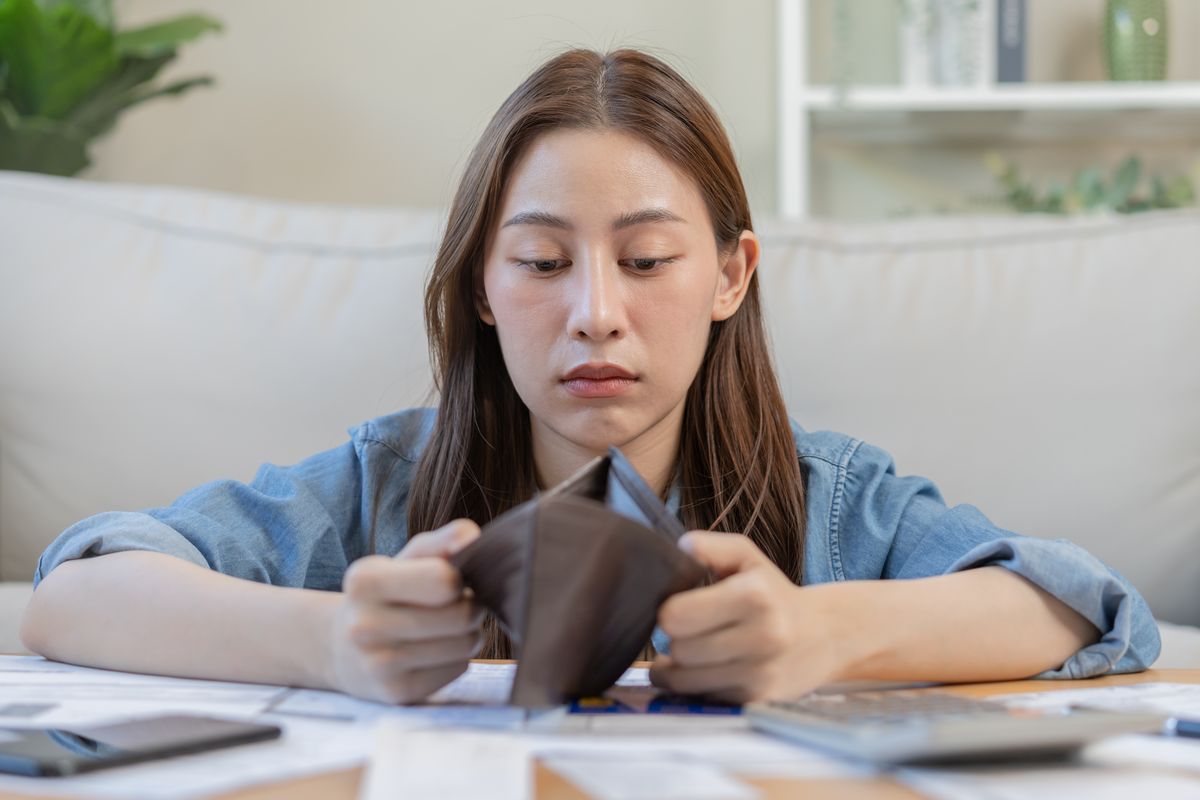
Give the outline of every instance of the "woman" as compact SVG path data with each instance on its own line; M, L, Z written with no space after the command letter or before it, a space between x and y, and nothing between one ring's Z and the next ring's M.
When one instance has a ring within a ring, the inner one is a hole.
M440 394L439 407L399 412L358 426L349 443L286 468L264 465L250 485L225 480L201 486L165 508L93 516L64 531L41 558L21 636L31 649L54 659L126 670L332 688L386 702L418 701L463 672L470 656L510 656L507 640L464 591L445 557L478 536L480 526L616 444L693 531L680 543L722 579L711 586L675 595L661 607L652 679L664 687L737 701L794 697L828 681L863 677L949 681L1082 676L1144 669L1159 653L1158 631L1142 598L1122 578L1071 543L1021 537L998 529L971 506L947 507L927 480L897 477L886 453L841 434L805 432L787 417L766 346L755 272L760 250L727 137L711 108L679 75L655 58L628 49L604 55L577 49L546 62L503 103L473 152L456 195L426 294L427 326Z

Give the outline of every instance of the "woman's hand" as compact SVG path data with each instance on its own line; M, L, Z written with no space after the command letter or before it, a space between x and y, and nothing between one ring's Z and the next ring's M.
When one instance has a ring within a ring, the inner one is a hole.
M335 612L331 635L331 683L341 691L367 699L391 703L409 703L421 700L463 673L481 645L482 608L463 592L460 573L444 558L478 538L481 529L471 520L460 519L436 530L413 537L396 557L373 555L354 561L345 573L342 603Z
M676 594L665 601L659 611L658 624L671 638L670 655L658 655L649 672L653 684L678 693L703 694L725 701L742 703L754 700L794 698L837 678L840 668L837 650L838 632L834 627L821 587L797 587L744 535L691 531L680 540L680 547L711 569L720 580L713 585Z

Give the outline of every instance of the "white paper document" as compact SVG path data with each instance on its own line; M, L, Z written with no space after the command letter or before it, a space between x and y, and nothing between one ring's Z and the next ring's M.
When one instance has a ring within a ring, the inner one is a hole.
M1200 720L1200 685L1159 682L1143 684L1008 695L995 698L1009 705L1041 709L1066 709L1077 706L1115 711L1150 711L1163 714L1165 718L1176 717L1191 720ZM1129 767L1150 766L1189 770L1200 774L1200 740L1186 737L1143 735L1127 735L1102 740L1086 747L1080 756L1082 760L1092 765ZM1196 797L1200 798L1199 786Z
M1200 799L1200 740L1156 735L1127 735L1101 740L1084 748L1075 763L1052 765L1012 765L951 769L902 769L897 776L915 789L936 798L1003 800L1032 797L1079 798L1083 800L1127 800L1131 798ZM1200 719L1200 686L1190 684L1150 683L1144 684L1002 695L989 698L1010 706L1046 710L1066 710L1074 706L1120 711L1155 711L1165 715Z
M402 798L438 798L442 800L474 800L487 797L491 800L526 800L532 797L533 787L531 754L525 741L508 734L473 731L443 730L413 727L413 721L402 718L387 718L377 724L374 754L366 771L359 797L363 800L395 800Z
M761 794L756 788L733 777L720 768L701 760L673 757L652 752L638 755L627 754L617 759L605 759L583 754L544 754L540 756L545 765L574 784L596 800L752 800Z
M68 727L168 713L193 713L229 718L253 718L278 725L284 730L281 739L102 770L64 778L32 778L0 774L0 790L39 795L108 798L183 798L205 796L258 784L348 768L365 762L375 741L369 726L348 726L270 714L269 707L292 691L286 687L163 677L87 668L50 661L36 656L0 656L0 727Z
M1193 800L1200 797L1200 783L1186 776L1148 770L1112 768L1043 767L1025 765L955 770L903 770L897 777L914 789L936 800L1028 800L1032 798L1052 798L1059 800Z
M273 705L274 712L284 715L344 722L374 722L384 715L401 715L443 725L506 730L518 730L534 725L552 725L551 719L561 715L556 712L531 712L507 705L516 669L514 664L472 663L467 672L434 694L423 705L399 707L357 699L338 692L314 690L294 690ZM646 668L630 668L618 681L618 685L636 687L650 685Z
M436 797L528 797L533 757L553 758L570 781L596 789L605 775L602 798L634 798L643 786L691 787L683 794L699 797L750 797L754 790L735 776L826 777L864 774L862 769L748 730L742 717L716 718L730 729L717 729L706 715L628 714L567 715L564 708L532 712L506 705L515 672L514 665L478 664L421 705L397 706L356 699L339 693L253 684L173 678L77 667L35 657L0 656L0 727L65 727L176 712L254 719L279 725L284 731L281 739L115 768L64 778L30 778L0 775L0 790L37 795L106 798L192 798L351 767L375 757L363 787L363 797L421 796L422 787L434 787ZM631 669L619 683L635 688L649 685L645 669Z
M847 763L752 731L712 733L701 730L684 736L643 735L605 736L525 732L489 733L480 731L428 726L412 716L386 716L376 724L376 746L359 800L390 800L400 797L420 797L417 787L447 785L449 793L437 797L486 797L498 800L525 800L531 791L529 781L511 776L530 776L536 758L593 796L607 800L661 797L749 798L757 796L756 790L737 777L808 778L867 777L875 774L871 768ZM508 776L503 783L496 776Z
M364 763L370 754L374 740L368 727L345 727L333 732L327 723L276 720L267 716L262 721L277 723L285 730L281 739L114 768L63 778L29 778L17 776L0 776L0 791L77 798L110 798L154 800L169 798L205 797L257 785L349 768Z
M238 683L172 678L87 668L53 662L37 656L0 656L0 725L11 727L32 727L85 724L169 712L223 714L241 717L258 713L287 691L285 687Z
M1168 715L1200 720L1200 685L1159 682L1131 685L1003 695L992 698L1007 705L1044 709L1064 709L1078 705L1117 711L1129 711L1152 710Z

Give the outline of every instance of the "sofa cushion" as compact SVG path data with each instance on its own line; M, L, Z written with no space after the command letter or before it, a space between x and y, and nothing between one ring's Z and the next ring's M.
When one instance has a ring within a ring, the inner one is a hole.
M67 525L102 510L133 510L166 504L192 486L225 476L248 481L262 462L289 463L346 441L346 428L404 406L421 403L431 390L421 310L421 294L439 222L432 212L295 206L201 192L135 187L0 173L0 364L0 579L30 580L40 551Z
M888 449L902 473L923 474L937 482L949 503L974 503L1002 527L1031 535L1071 538L1125 574L1143 591L1158 616L1177 622L1200 624L1200 266L1200 213L1193 210L1132 216L1069 219L1037 217L927 219L867 225L802 224L766 227L761 271L782 381L793 414L807 427L841 429Z
M1131 578L1163 619L1200 624L1200 268L1200 213L1181 210L1121 218L948 218L861 224L763 222L760 272L777 362L791 413L808 430L828 428L859 436L893 453L900 472L924 474L938 483L950 503L975 503L998 524L1026 534L1074 539ZM431 388L422 324L422 287L444 219L437 212L289 204L194 190L156 188L0 173L0 578L27 580L43 547L68 524L96 512L164 505L187 489L217 477L248 480L261 462L289 463L345 441L348 426L425 400Z

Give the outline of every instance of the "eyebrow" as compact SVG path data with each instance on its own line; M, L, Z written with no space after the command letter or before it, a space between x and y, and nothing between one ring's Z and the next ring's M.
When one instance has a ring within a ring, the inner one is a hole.
M686 223L684 219L664 208L649 208L623 214L613 221L612 227L614 231L645 223L660 222L671 222ZM533 210L518 213L505 222L501 227L503 228L515 225L535 225L570 230L574 227L567 219L545 211Z

